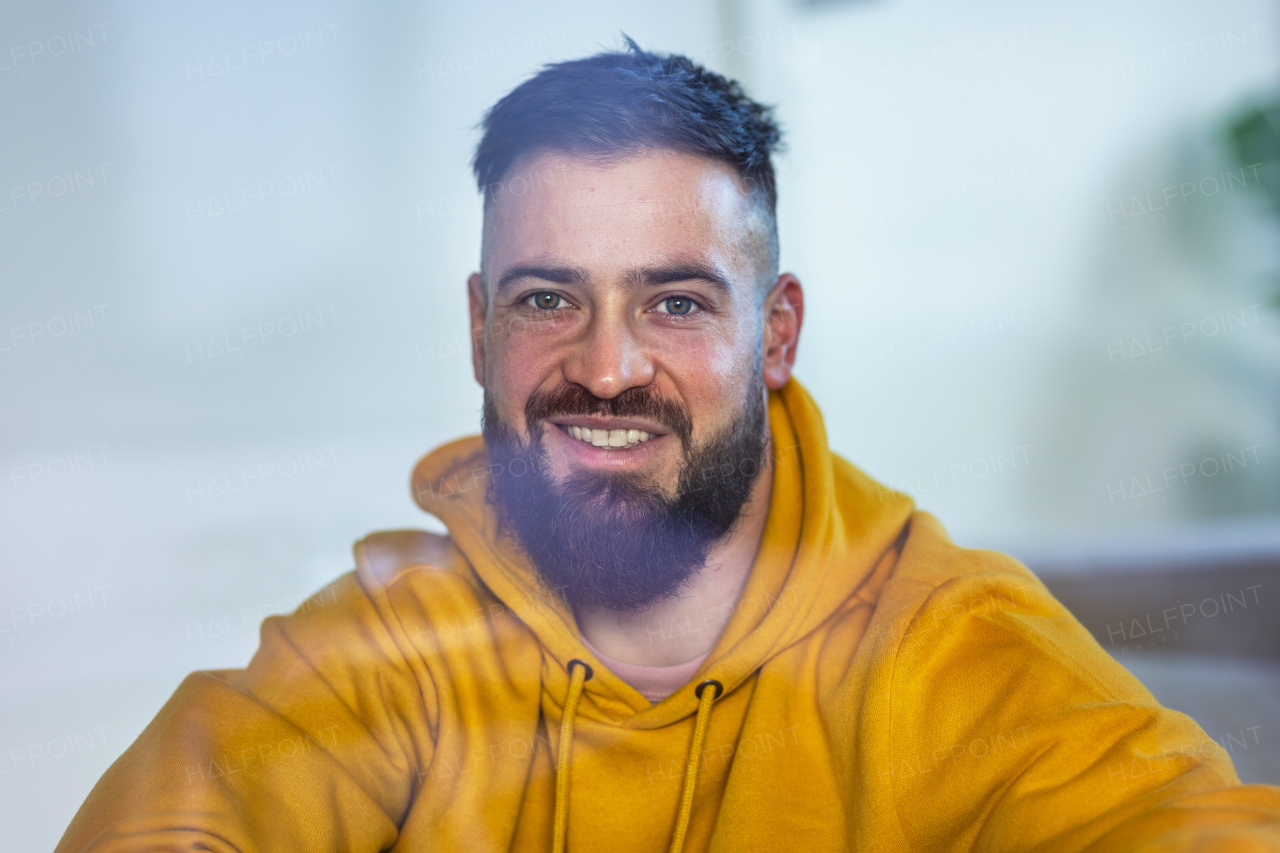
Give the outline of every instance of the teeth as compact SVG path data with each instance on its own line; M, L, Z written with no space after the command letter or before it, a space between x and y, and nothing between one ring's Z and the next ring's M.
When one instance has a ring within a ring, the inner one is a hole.
M597 429L575 426L570 426L566 429L570 435L577 439L602 448L629 448L649 440L653 436L646 431L635 429L615 429L611 430Z

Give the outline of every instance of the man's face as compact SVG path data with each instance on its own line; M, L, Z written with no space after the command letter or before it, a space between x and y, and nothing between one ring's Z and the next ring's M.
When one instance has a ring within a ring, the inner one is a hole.
M489 493L507 530L513 533L547 585L576 607L636 612L678 592L703 566L712 544L729 532L766 467L766 387L781 387L789 373L802 310L798 281L783 275L762 303L763 277L771 274L767 223L730 168L702 158L655 151L609 166L593 166L553 154L531 159L514 169L487 213L482 273L469 280L476 376L485 388L485 436L491 462L500 463Z
M761 278L767 251L765 224L731 167L700 157L657 150L610 166L592 166L555 153L524 161L507 176L487 215L483 275L471 282L473 327L485 329L478 337L474 367L498 417L527 442L538 427L550 477L558 483L581 471L636 474L671 495L689 450L725 428L742 410L744 392L761 369ZM554 416L545 424L525 423L526 404L534 394L550 394L565 386L579 386L598 398L611 399L636 387L688 414L688 447L678 434L679 426L654 417Z

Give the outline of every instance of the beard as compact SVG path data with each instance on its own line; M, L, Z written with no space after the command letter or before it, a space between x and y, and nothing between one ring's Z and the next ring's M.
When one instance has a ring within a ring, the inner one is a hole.
M502 531L511 536L537 572L543 589L577 610L637 613L676 595L703 569L711 546L732 530L762 469L768 440L763 378L757 373L747 390L740 410L725 427L697 446L692 445L690 417L682 405L656 395L648 386L631 388L610 399L600 399L578 384L531 396L524 409L531 440L526 444L499 416L486 388L482 430L490 460L501 473L489 480L488 500L495 509ZM685 456L674 495L669 496L642 475L587 471L574 474L558 485L550 478L542 436L551 416L596 415L645 418L662 424L681 442Z

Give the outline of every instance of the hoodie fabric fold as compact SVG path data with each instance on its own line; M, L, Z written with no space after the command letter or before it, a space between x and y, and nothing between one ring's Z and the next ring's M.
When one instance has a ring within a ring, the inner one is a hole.
M63 837L59 850L553 850L561 827L566 850L712 850L1065 851L1280 850L1280 788L1240 785L1225 751L1190 719L1160 706L1023 567L1007 556L955 547L936 520L830 452L820 411L795 380L770 397L774 483L769 515L753 571L736 604L654 630L721 633L689 682L654 704L605 666L581 641L571 611L538 587L536 573L499 529L484 496L490 477L516 475L489 466L479 437L446 444L420 461L411 478L416 501L446 524L449 536L398 530L369 536L355 547L357 570L289 615L264 621L260 649L245 670L193 674L97 785Z

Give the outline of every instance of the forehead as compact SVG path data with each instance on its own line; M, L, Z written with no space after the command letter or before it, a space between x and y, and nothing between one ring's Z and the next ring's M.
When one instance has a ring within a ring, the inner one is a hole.
M750 279L764 234L756 206L731 166L699 156L667 151L646 151L611 164L595 164L551 151L520 161L495 188L485 219L484 266L498 276L502 267L535 261L563 261L606 276L610 272L678 259L696 259L717 265L732 279Z

